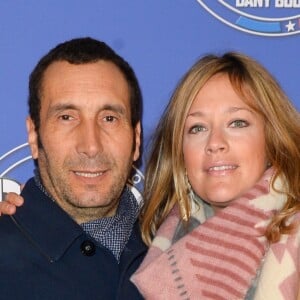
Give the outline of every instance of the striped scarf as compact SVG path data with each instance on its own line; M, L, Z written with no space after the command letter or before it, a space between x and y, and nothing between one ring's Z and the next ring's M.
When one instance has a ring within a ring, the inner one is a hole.
M271 181L274 170L269 169L255 186L232 204L206 220L203 205L193 211L202 224L174 243L172 241L180 223L180 219L178 207L174 207L167 219L159 229L144 261L132 279L146 299L222 299L226 300L241 299L252 299L253 295L249 296L249 290L256 289L256 279L260 277L260 273L267 252L270 252L268 243L263 234L272 216L285 205L286 197L278 193L271 188ZM281 181L278 177L275 183L276 188L282 189ZM276 299L296 299L282 297ZM269 270L269 274L276 270ZM262 297L261 299L275 299Z

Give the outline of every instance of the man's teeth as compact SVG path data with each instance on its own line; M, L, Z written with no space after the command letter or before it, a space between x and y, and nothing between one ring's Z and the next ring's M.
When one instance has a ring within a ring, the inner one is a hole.
M79 172L75 172L76 175L84 177L93 178L99 176L103 174L103 172L93 173Z
M236 169L236 166L228 165L223 165L225 166L219 166L211 167L210 166L209 171L220 171L229 170Z

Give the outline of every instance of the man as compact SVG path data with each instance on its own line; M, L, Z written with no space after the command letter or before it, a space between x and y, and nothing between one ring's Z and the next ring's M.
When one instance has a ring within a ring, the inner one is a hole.
M106 44L90 38L82 38L68 41L57 46L41 59L31 74L29 84L29 116L27 120L28 140L37 167L35 176L27 182L22 192L24 203L13 216L4 216L0 218L0 299L141 299L140 295L129 279L144 257L146 248L141 239L137 219L139 212L139 205L126 184L133 161L138 160L141 135L141 94L137 80L131 67Z

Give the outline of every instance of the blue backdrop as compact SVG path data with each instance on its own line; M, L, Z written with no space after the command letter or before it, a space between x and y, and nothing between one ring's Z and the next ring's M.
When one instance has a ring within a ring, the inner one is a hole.
M27 87L29 74L41 56L58 43L75 37L90 36L105 41L131 64L135 70L140 82L144 97L144 114L143 121L145 146L167 102L175 85L182 75L194 62L198 57L210 52L219 53L231 50L241 51L257 59L273 73L299 110L300 105L299 78L299 51L300 0L259 1L239 0L235 1L165 0L74 0L70 1L56 0L1 0L0 5L0 97L1 101L0 118L1 141L0 146L0 175L16 179L21 182L32 176L33 164L29 159L30 153L26 145L27 137L25 126L25 119L27 115Z

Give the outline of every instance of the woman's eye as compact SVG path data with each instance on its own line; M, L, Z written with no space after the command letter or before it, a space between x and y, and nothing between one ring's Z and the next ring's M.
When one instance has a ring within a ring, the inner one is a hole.
M235 127L240 128L247 127L249 124L247 121L241 120L237 120L233 121L230 125L230 127L237 128Z
M196 125L192 127L191 127L189 131L189 133L194 134L199 133L197 132L202 132L207 130L204 126L200 125Z

